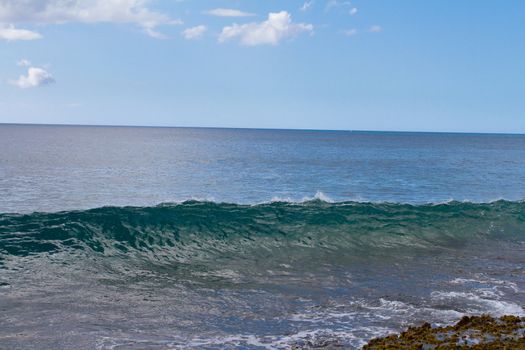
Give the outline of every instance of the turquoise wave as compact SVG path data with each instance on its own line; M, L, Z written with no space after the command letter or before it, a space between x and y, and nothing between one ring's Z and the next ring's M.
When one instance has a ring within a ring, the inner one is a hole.
M332 203L316 200L303 203L278 202L255 205L245 205L191 201L178 204L166 204L153 207L105 207L89 210L52 213L14 214L0 214L0 260L20 256L49 255L61 252L82 252L99 256L129 256L190 263L195 259L206 259L220 255L239 256L251 254L255 251L285 248L315 249L320 252L343 250L357 254L392 249L428 249L457 246L480 240L519 240L525 238L525 202L498 201L490 203L453 202L441 204L416 205L387 203L360 203L354 202Z

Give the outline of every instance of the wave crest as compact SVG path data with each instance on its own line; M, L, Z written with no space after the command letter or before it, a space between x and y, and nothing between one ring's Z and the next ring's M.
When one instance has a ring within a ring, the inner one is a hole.
M185 262L226 253L243 254L259 249L268 250L286 248L329 250L334 251L341 250L357 252L390 249L425 249L462 244L481 239L522 239L525 234L525 202L498 201L490 203L451 202L442 204L415 205L388 203L332 202L320 192L316 197L297 203L279 201L255 205L246 205L193 201L176 204L164 204L153 207L104 207L90 210L53 213L13 214L0 214L0 259L10 256L22 256L79 250L105 255L149 254L159 258Z

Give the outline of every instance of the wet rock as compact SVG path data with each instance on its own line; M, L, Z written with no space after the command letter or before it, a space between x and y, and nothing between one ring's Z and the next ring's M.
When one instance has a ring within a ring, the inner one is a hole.
M394 350L398 349L409 350L438 350L461 349L484 350L500 349L511 350L525 350L525 318L509 315L498 318L494 318L488 315L480 316L465 316L455 325L444 327L432 327L428 322L418 327L410 327L404 332L380 338L372 339L362 350Z

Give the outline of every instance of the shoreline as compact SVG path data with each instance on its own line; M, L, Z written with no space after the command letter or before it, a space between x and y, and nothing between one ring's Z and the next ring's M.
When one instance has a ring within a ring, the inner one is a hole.
M411 327L400 333L372 339L362 348L363 350L428 349L438 349L442 350L453 349L473 349L477 350L486 349L525 349L525 316L506 315L498 318L485 314L480 316L465 316L455 324L442 327L433 327L427 322L420 326Z

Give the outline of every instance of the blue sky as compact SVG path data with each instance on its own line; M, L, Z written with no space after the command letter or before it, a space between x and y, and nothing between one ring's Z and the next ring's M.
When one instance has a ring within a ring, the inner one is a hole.
M266 0L262 1L234 0L0 0L0 122L237 127L378 130L496 132L525 133L525 1L424 1L326 0L298 1Z

